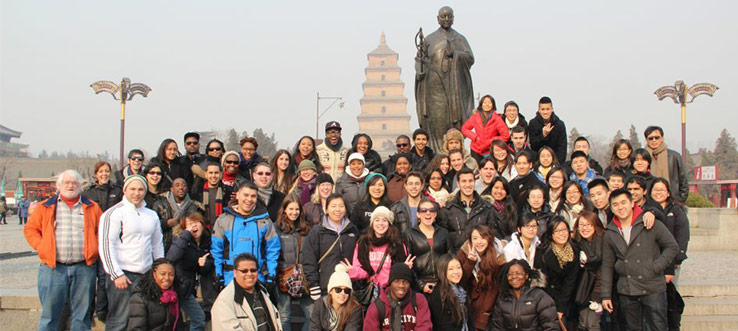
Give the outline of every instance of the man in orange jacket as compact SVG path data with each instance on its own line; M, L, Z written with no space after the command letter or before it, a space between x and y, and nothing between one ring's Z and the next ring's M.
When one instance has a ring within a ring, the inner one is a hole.
M38 273L38 292L42 307L39 330L60 330L60 316L65 303L69 300L71 311L71 330L91 330L91 307L94 295L96 272L95 263L98 257L98 224L102 211L96 203L80 195L83 178L76 170L66 170L59 175L57 182L58 195L53 196L39 204L30 217L24 229L24 234L31 247L37 251L41 262Z

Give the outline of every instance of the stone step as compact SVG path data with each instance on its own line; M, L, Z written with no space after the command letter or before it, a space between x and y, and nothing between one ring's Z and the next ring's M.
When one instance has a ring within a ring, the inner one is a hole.
M690 230L690 238L700 236L716 236L720 235L720 233L718 229L705 228L696 228L690 227L689 232Z
M689 331L702 331L706 330L717 331L733 331L738 330L738 316L683 316L681 322L682 330Z
M738 284L733 283L715 284L692 284L680 283L678 289L678 290L683 297L705 298L726 297L738 297Z
M685 304L685 310L683 314L685 316L714 316L729 315L738 316L738 296L720 296L718 297L688 297L684 298Z
M719 235L692 235L690 232L690 237L687 255L691 251L717 251L738 250L738 240L734 237ZM707 232L711 230L703 230Z

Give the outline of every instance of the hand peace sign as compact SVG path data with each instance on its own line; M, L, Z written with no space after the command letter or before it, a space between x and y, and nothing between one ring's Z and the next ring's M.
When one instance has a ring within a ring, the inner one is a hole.
M404 263L408 266L408 268L412 269L413 268L413 264L416 258L416 256L414 256L411 254L409 255L408 255Z

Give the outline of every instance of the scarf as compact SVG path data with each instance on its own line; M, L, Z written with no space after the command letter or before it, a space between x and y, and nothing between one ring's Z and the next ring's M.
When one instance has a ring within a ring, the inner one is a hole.
M172 330L176 330L179 314L179 306L176 292L171 289L163 290L160 298L160 302L168 305L168 311L170 316L174 316L174 321Z
M552 243L551 245L552 251L556 257L558 261L560 268L563 269L566 264L573 261L574 257L574 253L572 247L570 243L566 243L566 244L562 249L557 245Z
M518 125L519 123L519 116L517 117L516 118L514 122L509 122L505 115L502 116L505 118L505 122L508 128L511 129Z
M238 152L238 153L240 160L239 169L250 169L255 165L260 162L264 160L263 159L257 152L254 152L254 153L250 159L246 160L242 152Z
M465 290L460 286L456 284L450 284L452 289L454 293L457 297L462 308L463 314L462 313L463 318L461 331L468 331L466 308L467 294Z
M223 208L223 191L220 185L216 188L215 205L215 216L216 218L222 214ZM210 201L209 192L210 187L208 182L205 182L203 189L202 204L207 207ZM214 224L215 220L210 220ZM209 226L211 224L205 224Z
M308 181L304 181L302 177L300 177L297 184L300 189L300 200L303 205L310 201L310 198L316 187L315 183L316 181L316 177L314 177Z
M329 330L333 331L337 331L338 329L338 323L340 315L339 314L333 307L331 304L325 303L328 308L329 316L328 315L329 326Z
M408 303L410 299L410 295L416 295L411 290L407 292L405 297L399 301L395 301L389 293L387 294L389 302L391 307L390 320L390 331L403 331L402 310L404 306Z
M302 154L298 151L295 153L297 154L295 157L295 164L298 165L304 160L310 160L312 161L314 153L315 152L311 152L310 155L306 156L302 156Z
M650 166L652 175L663 178L669 181L668 155L667 146L665 142L658 147L654 150L647 146L646 148L648 152L652 155L653 160Z
M505 201L497 201L495 200L492 204L497 213L501 213L503 212L506 205Z
M343 143L342 138L339 138L337 143L334 145L330 144L329 140L327 139L324 140L325 145L330 149L335 152L338 152L341 148Z
M632 165L631 162L630 158L625 158L627 159L617 159L617 169L622 171L626 171L626 170L631 168Z
M270 186L267 188L258 188L257 192L259 200L263 202L265 206L269 206L270 199L273 193L273 188L274 187Z
M370 171L365 167L362 172L358 177L353 175L348 167L346 167L345 172L349 178L355 181L361 181L363 182L365 177L368 175L369 175Z
M185 212L189 209L192 204L191 198L186 194L181 203L177 203L173 194L170 190L166 195L166 199L170 206L172 210L172 218L180 219L185 216Z
M237 173L229 174L228 173L224 171L222 180L223 184L230 186L234 186L236 177L237 177Z
M538 167L538 171L542 176L545 179L546 178L549 171L551 170L552 166L548 167L545 167L541 165L541 166Z

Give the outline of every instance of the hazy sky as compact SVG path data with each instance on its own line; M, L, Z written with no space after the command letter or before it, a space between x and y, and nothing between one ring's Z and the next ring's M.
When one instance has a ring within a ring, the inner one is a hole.
M500 106L510 99L518 102L525 117L533 118L538 98L546 94L553 99L556 113L566 122L567 131L576 126L581 133L610 139L618 128L626 132L632 122L640 132L649 124L663 125L670 147L680 150L680 107L669 100L658 101L652 91L681 79L690 84L708 81L721 87L713 99L702 95L688 106L688 148L711 147L723 127L738 135L738 115L730 100L738 100L738 60L736 3L728 1L456 1L124 1L44 1L0 0L0 124L23 132L22 143L30 144L33 155L44 149L119 153L119 105L107 94L95 95L88 85L97 80L119 81L124 76L149 85L153 90L147 99L137 97L127 105L127 149L139 147L153 153L163 138L172 137L181 142L184 131L235 128L240 132L260 127L275 133L281 147L292 147L300 135L314 134L316 93L345 97L345 109L332 108L321 120L321 127L330 119L341 121L346 136L356 132L367 54L377 46L381 31L386 33L388 45L399 53L412 128L417 126L413 93L415 34L421 25L427 35L438 27L435 17L440 6L451 5L456 13L454 28L466 36L477 58L472 70L475 93L492 94Z

